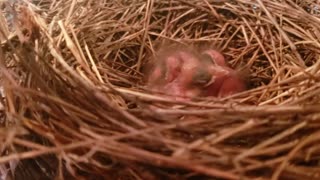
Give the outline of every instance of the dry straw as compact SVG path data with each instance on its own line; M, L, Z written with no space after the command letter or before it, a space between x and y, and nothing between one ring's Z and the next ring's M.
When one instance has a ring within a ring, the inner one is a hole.
M117 0L33 0L16 1L0 1L1 10L0 15L1 42L0 59L1 83L4 91L0 134L0 172L1 176L12 176L16 179L82 179L188 179L199 178L206 179L320 179L320 129L320 86L319 82L320 26L319 1L293 0ZM153 94L143 87L143 68L161 42L171 42L198 45L209 44L221 50L232 67L250 69L248 80L251 88L247 91L224 99L208 98L196 99L187 103L173 101L169 98ZM157 110L148 108L150 104L162 105Z

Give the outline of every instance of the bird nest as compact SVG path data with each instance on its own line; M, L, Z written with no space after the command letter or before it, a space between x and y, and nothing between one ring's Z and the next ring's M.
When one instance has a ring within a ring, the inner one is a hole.
M28 179L194 179L319 179L320 165L320 102L320 56L320 14L318 1L292 0L202 0L171 0L167 1L143 0L122 1L86 0L35 0L31 1L0 1L0 38L1 42L0 59L2 92L0 163L0 173L3 178ZM247 80L249 87L246 91L222 98L208 97L197 98L184 102L150 92L145 86L143 69L162 42L204 46L209 44L221 50L231 68L248 68ZM154 104L160 105L155 109L147 108Z

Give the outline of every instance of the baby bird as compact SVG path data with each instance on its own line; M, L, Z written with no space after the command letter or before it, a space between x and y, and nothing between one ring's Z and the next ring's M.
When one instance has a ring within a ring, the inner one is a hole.
M225 64L225 59L221 53L217 51L212 49L213 50L208 50L204 52L203 53L203 58L211 59L215 66L217 66L226 71L228 73L220 74L215 73L213 70L212 75L214 79L214 80L210 85L205 88L205 96L212 96L223 97L237 93L246 90L246 86L244 81L237 71L234 70L227 66L226 62Z
M200 97L198 96L206 97L208 96L223 97L246 90L245 83L238 75L236 71L227 66L225 59L221 53L213 49L206 50L199 53L189 48L166 48L159 51L154 58L151 64L151 68L147 78L147 86L151 91L164 93L171 96L177 100L189 100L195 97Z

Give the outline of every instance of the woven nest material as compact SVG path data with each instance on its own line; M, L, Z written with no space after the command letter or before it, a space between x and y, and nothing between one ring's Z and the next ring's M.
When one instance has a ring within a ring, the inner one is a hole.
M3 178L24 179L238 179L320 179L320 174L320 87L320 20L319 1L291 0L170 0L166 1L148 0L116 1L94 0L42 0L26 1L1 1L0 24L1 33L0 68L3 93L0 138L0 173ZM211 97L195 99L189 102L179 102L160 96L145 89L143 68L162 42L200 45L209 44L221 50L232 68L249 68L248 80L250 87L247 91L224 98ZM162 108L154 109L147 108L152 104L160 104Z

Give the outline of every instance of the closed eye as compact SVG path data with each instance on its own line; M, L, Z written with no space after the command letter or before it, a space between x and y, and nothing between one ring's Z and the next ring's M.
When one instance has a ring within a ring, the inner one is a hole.
M196 71L194 75L193 74L192 83L194 85L196 85L204 87L211 81L212 77L212 75L206 70L202 68L201 69L201 70Z

